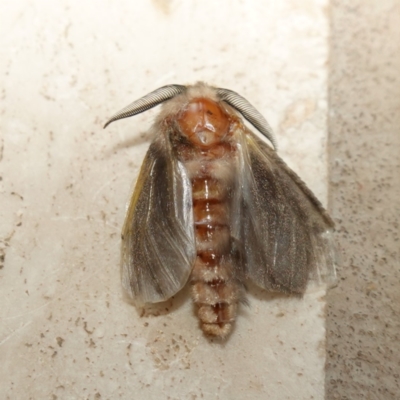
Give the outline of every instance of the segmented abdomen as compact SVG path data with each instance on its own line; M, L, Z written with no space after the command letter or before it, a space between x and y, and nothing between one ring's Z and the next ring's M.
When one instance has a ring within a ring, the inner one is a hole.
M193 208L197 255L191 277L193 299L198 308L198 315L203 331L211 336L224 337L230 332L235 318L239 294L239 287L235 279L231 253L230 209L231 183L233 179L234 170L227 159L188 163L187 168L191 177L193 200Z

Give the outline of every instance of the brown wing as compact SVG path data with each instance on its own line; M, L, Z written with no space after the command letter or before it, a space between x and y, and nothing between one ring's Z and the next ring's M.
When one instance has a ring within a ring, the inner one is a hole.
M295 173L291 170L287 166L268 145L248 131L243 142L243 189L241 243L244 247L246 275L257 285L268 290L291 293L303 293L309 280L333 284L335 277L334 254L331 241L334 224L318 200Z
M196 254L193 224L191 186L184 167L172 156L169 141L162 135L158 134L156 139L152 142L144 160L127 213L122 234L122 247L121 251L122 261L121 269L123 286L127 293L138 305L163 301L168 299L180 290L188 280Z

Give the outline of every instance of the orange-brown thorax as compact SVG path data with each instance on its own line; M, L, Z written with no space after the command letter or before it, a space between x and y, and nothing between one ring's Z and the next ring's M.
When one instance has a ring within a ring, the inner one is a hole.
M222 140L228 134L231 123L231 119L225 112L219 104L207 98L195 98L181 111L177 117L177 122L179 126L181 133L185 135L192 144L198 146L203 149L206 149L211 147Z

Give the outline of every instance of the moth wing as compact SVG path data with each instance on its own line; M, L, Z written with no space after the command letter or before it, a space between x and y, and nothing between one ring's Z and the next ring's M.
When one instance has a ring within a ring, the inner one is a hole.
M318 200L302 181L267 144L248 131L243 140L243 186L241 241L244 249L246 275L257 285L267 290L290 293L304 293L309 280L333 285L335 281L334 253L332 243L334 224Z
M122 285L129 296L139 305L164 301L168 299L179 291L188 280L196 254L193 224L192 199L190 182L185 169L182 164L173 157L169 142L164 135L158 135L151 144L145 158L128 208L122 234L121 265Z

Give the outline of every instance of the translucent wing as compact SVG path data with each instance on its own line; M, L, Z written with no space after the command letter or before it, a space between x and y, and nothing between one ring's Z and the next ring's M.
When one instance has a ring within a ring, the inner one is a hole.
M309 280L333 285L335 278L334 254L331 241L334 224L318 200L295 173L291 170L287 166L269 146L249 131L243 141L243 188L241 241L244 247L246 275L257 285L268 290L291 293L304 293Z
M122 284L127 293L138 305L163 301L168 299L180 290L188 280L196 254L193 227L191 186L186 171L181 163L176 160L171 153L170 144L164 135L158 134L150 146L143 163L127 213L122 234Z

